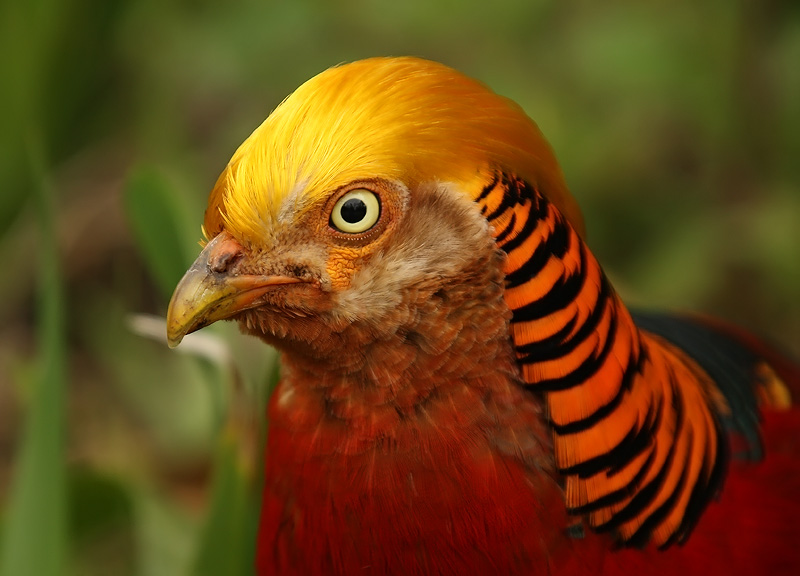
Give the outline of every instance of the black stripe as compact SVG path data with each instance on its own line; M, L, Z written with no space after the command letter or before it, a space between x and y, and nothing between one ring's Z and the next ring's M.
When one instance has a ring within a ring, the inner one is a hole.
M516 195L509 193L507 188L504 193L501 201L495 209L490 214L484 214L486 218L489 222L493 221L497 217L502 214L508 209L518 204Z
M496 186L498 182L498 171L495 171L492 179L489 184L486 185L482 190L480 194L476 199L476 202L480 202L486 198Z
M623 374L623 378L620 389L624 392L629 392L632 388L634 380L637 374L641 376L646 356L640 353L638 359L634 359L634 351L632 348L628 366ZM655 433L660 425L662 411L660 406L654 421L646 420L646 425L652 437ZM610 467L607 473L610 476L617 474L625 467L626 462L621 462L617 465ZM648 418L651 413L648 412Z
M580 242L579 247L580 260L578 272L564 279L564 276L558 280L547 294L535 301L528 303L513 311L512 322L521 322L540 319L566 307L578 296L584 284L586 276L586 262L585 245Z
M597 356L590 354L578 367L570 373L560 377L547 380L543 380L535 384L536 389L542 391L555 391L566 390L580 385L584 383L596 373L604 363L613 346L616 335L617 327L617 320L616 313L612 313L610 319L610 323L603 347ZM526 363L520 361L521 365Z
M503 197L498 207L490 214L486 217L490 222L505 211L506 209L517 205L521 206L528 202L530 203L528 210L528 218L537 221L543 218L548 213L549 202L525 181L503 174L502 177ZM483 209L482 214L486 215Z
M553 347L561 347L568 335L572 332L577 321L577 317L578 311L576 311L567 323L563 327L553 334L541 340L515 347L516 353L520 359L529 353L535 353L539 348L546 349Z
M688 466L684 466L679 480L670 496L657 508L651 514L630 537L627 541L627 544L634 547L642 547L646 545L652 535L653 530L662 522L675 507L687 481ZM690 444L693 439L689 430Z
M580 515L587 514L618 503L634 493L637 488L649 471L655 459L656 451L651 449L650 454L641 467L628 484L595 500L581 506L567 509L569 514Z
M631 501L601 526L595 527L599 531L611 530L630 520L640 513L654 500L662 488L670 469L675 456L676 441L683 422L683 416L682 399L672 383L673 393L673 405L676 417L673 439L665 460L657 476L649 483L640 489Z
M609 301L610 286L603 275L597 300L592 311L574 336L567 341L554 339L552 336L537 342L533 342L516 348L519 361L526 364L551 360L564 356L572 351L595 331L603 315Z
M516 204L521 204L528 199L532 201L539 196L535 189L526 181L512 174L503 174L502 178L502 182L508 194L512 195Z
M628 446L619 446L615 447L616 452L613 461L609 461L605 466L604 470L609 476L618 473L621 467L628 463L653 445L653 437L660 424L663 411L663 406L650 405L648 413L645 419L645 423L636 434L635 440L632 440ZM587 477L591 475L579 470L580 477Z
M527 240L539 224L539 219L532 217L530 210L524 223L522 228L517 235L510 239L504 244L497 244L508 254L509 254Z
M715 426L717 450L717 457L713 465L708 481L703 481L702 477L699 477L688 502L680 528L673 535L662 547L666 547L673 543L676 539L681 543L685 542L688 538L708 503L719 493L724 483L730 456L730 448L726 442L721 440L723 431L719 423L715 419Z
M516 212L512 213L512 214L508 224L503 231L498 234L495 238L495 242L499 245L503 242L508 235L512 232L516 224Z
M559 219L553 232L543 241L538 244L526 262L516 270L505 276L506 288L512 288L523 284L540 273L551 257L563 258L569 248L571 235L566 224ZM508 254L518 247L510 242L501 248Z
M649 432L643 428L638 430L635 424L618 445L607 452L591 458L580 463L559 470L560 473L566 475L576 475L582 478L588 478L608 468L622 459L629 460L629 453L635 455L641 453L647 446L650 440Z
M577 475L583 478L587 478L616 465L620 462L627 462L643 452L651 442L654 428L650 425L639 428L636 423L618 445L607 452L566 468L559 469L559 472L565 475ZM660 419L653 420L655 407L651 406L647 421L656 422Z
M639 363L631 350L631 353L621 379L620 384L614 397L606 404L597 409L596 411L582 419L571 422L567 424L560 425L550 420L551 426L557 434L564 436L564 435L582 432L595 426L615 411L630 388L631 383L639 368Z
M548 237L547 242L551 251L552 255L562 260L572 245L573 238L578 238L573 229L568 225L562 217L558 216L555 223L555 227L551 235Z

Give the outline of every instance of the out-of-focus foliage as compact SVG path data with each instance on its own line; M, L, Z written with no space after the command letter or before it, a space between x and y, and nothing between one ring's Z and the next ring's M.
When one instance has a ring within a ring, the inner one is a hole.
M0 255L5 273L0 274L0 571L9 574L155 575L249 573L257 514L264 398L275 373L275 354L229 325L212 326L174 352L166 349L158 322L131 314L164 315L171 286L195 256L207 191L237 146L296 85L332 64L369 56L410 54L440 60L480 79L524 106L553 144L572 189L584 209L592 247L626 299L639 305L701 310L733 320L800 353L800 6L796 1L712 0L705 2L561 1L297 1L9 0L0 4Z

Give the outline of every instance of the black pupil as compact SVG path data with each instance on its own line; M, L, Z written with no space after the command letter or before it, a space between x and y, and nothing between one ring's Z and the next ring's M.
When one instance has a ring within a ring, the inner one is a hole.
M340 212L341 216L346 223L354 224L363 220L367 212L367 206L362 200L355 198L350 198L341 207Z

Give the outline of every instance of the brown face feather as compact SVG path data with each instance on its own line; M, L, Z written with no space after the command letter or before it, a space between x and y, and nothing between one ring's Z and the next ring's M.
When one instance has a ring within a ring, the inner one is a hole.
M318 358L338 357L350 350L364 356L372 342L402 341L420 320L421 315L435 313L434 308L444 302L450 305L480 297L488 290L502 294L502 254L496 249L486 222L467 198L448 189L447 185L430 183L410 192L398 184L371 183L381 193L382 213L379 232L362 237L348 238L330 229L328 222L329 201L308 212L301 221L274 231L275 242L271 249L247 254L240 260L240 269L249 273L291 273L298 270L313 283L283 287L265 296L263 306L241 313L239 320L244 330L261 337L277 347ZM415 334L416 344L435 349L447 344L435 341L438 335L448 341L447 327L443 325L439 333Z

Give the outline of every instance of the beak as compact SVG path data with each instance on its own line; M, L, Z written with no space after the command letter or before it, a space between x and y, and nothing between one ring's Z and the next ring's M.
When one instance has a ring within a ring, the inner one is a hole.
M167 314L167 340L171 348L176 347L186 335L219 320L226 319L242 311L259 306L261 297L273 287L301 282L298 278L284 276L240 275L228 269L243 255L243 247L227 233L223 231L209 242L178 284L171 299Z

